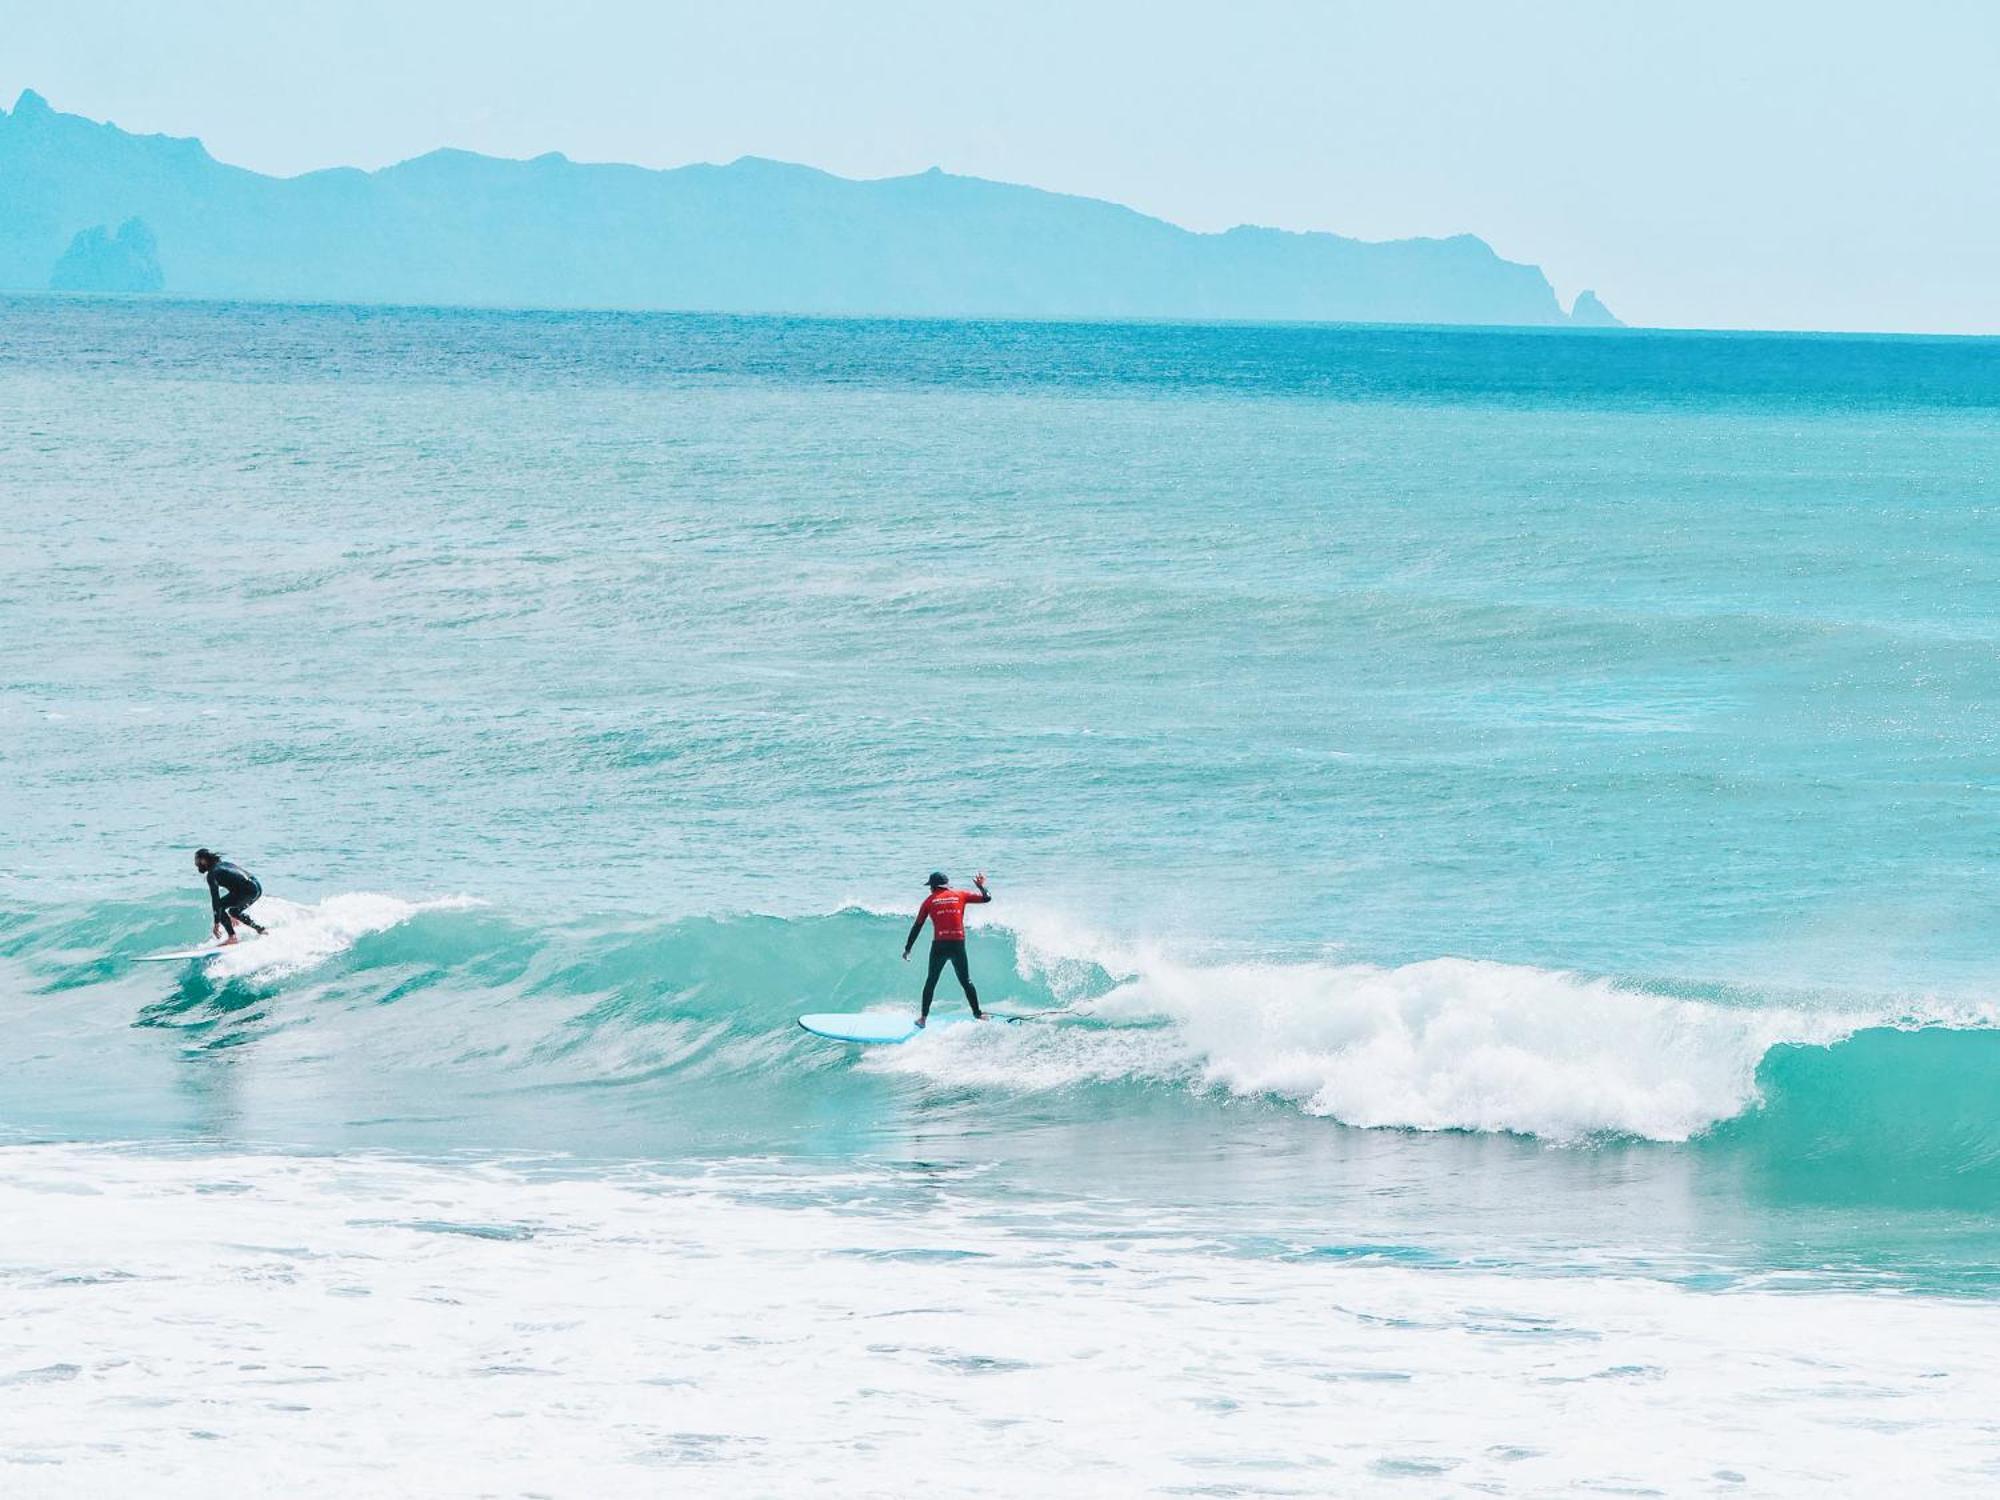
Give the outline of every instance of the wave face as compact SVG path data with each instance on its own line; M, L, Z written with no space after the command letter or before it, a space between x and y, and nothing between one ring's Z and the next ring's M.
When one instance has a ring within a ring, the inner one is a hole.
M2000 1104L1986 1084L2000 1055L1993 1014L1977 1007L1840 1007L1716 1001L1518 965L1445 958L1392 967L1316 962L1203 962L1091 941L1068 929L986 927L973 938L974 969L987 1004L1053 1013L1026 1025L946 1029L903 1048L849 1049L805 1035L792 1024L802 1010L910 1007L919 971L896 962L903 920L853 909L813 918L703 918L549 931L463 899L420 902L358 891L307 904L266 902L270 936L172 972L127 961L185 935L185 903L113 903L72 914L10 914L1 951L11 985L63 1000L16 1042L21 1069L55 1071L79 1096L143 1084L160 1054L229 1058L260 1072L268 1128L335 1123L393 1097L448 1099L461 1145L535 1098L587 1116L604 1099L619 1118L670 1117L681 1140L780 1150L811 1137L859 1139L902 1122L917 1105L948 1117L1004 1109L1014 1121L1115 1122L1138 1107L1210 1114L1244 1107L1363 1130L1511 1135L1563 1147L1652 1142L1729 1155L1804 1183L1884 1171L1890 1192L1987 1191L2000 1184ZM960 1004L947 975L940 1010Z

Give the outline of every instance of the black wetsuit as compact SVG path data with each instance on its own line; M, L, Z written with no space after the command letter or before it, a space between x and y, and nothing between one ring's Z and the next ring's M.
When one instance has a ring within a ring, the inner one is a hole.
M947 963L951 965L975 1016L980 1014L976 988L970 979L966 944L965 940L935 939L929 951L927 977L922 996L922 1016L927 1019L937 984Z
M218 861L207 873L206 877L211 896L214 918L231 936L235 936L235 922L240 922L261 934L265 929L247 916L246 909L263 895L261 884L252 875L228 861Z

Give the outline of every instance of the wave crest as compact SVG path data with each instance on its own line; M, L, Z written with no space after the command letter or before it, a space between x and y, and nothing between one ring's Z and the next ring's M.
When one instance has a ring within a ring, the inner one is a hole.
M1606 981L1499 963L1445 958L1388 969L1360 966L1254 966L1193 970L1169 967L1142 977L1108 1002L1120 1014L1163 1014L1177 1025L1204 1081L1233 1093L1273 1095L1294 1101L1307 1111L1357 1126L1514 1132L1563 1141L1606 1133L1682 1141L1755 1103L1757 1065L1776 1040L1830 1043L1855 1028L1857 1018L1807 1015L1793 1010L1738 1010L1622 989Z
M263 936L246 939L204 962L210 979L218 981L259 979L274 980L297 976L348 951L362 938L400 926L421 913L467 909L478 904L464 897L414 902L378 892L355 892L330 896L316 903L302 904L271 896L259 902L254 916L268 928Z

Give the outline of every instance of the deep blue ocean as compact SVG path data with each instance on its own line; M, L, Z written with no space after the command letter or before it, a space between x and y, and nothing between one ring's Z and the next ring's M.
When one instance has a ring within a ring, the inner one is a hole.
M1197 1316L1171 1283L1377 1268L1447 1302L1468 1275L1542 1289L1552 1328L1615 1285L1679 1299L1648 1328L1755 1328L1759 1299L1817 1298L1900 1345L1888 1297L1945 1321L2000 1309L2000 343L1991 340L1374 328L935 323L295 308L35 298L0 302L0 1122L37 1173L332 1172L314 1211L356 1225L341 1171L428 1172L494 1235L515 1221L489 1201L624 1182L634 1172L731 1183L726 1211L919 1226L945 1196L972 1240L1018 1238L1036 1268L1061 1246L1160 1256L1155 1312ZM971 955L986 1000L1065 1014L862 1054L799 1032L798 1012L914 1004L900 943L930 869L992 879ZM1455 1419L1310 1474L1436 1477L1431 1492L1569 1493L1625 1471L1465 1437ZM185 969L128 960L205 936L195 845L216 846L264 881L271 937ZM1795 1408L1771 1394L1761 1494L1852 1480L1813 1423L1871 1431L1846 1405ZM1933 1484L1978 1489L1983 1438L1941 1413ZM1160 1471L1133 1494L1245 1472L1241 1454ZM1294 1322L1319 1281L1236 1289ZM1460 1356L1425 1344L1402 1377L1471 1380ZM1232 1428L1294 1455L1313 1444L1274 1415ZM1688 1402L1766 1400L1690 1366ZM1489 1388L1434 1387L1452 1411L1500 1411ZM1695 1470L1638 1466L1653 1492L1693 1493ZM1496 1326L1485 1290L1458 1309L1474 1345ZM835 1252L798 1229L772 1232L771 1255ZM277 1205L267 1239L311 1235Z

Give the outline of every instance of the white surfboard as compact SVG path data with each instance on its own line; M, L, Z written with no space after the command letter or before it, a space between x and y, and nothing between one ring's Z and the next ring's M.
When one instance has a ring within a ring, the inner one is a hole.
M132 961L157 963L190 961L208 958L229 951L234 945L207 944L196 948L133 956Z
M908 1012L819 1013L800 1016L797 1024L812 1034L833 1040L859 1044L901 1044L942 1027L973 1023L974 1017L962 1011L941 1013L934 1011L926 1028L918 1028L915 1014ZM984 1016L993 1023L1010 1023L1029 1019L1022 1014L987 1010Z

